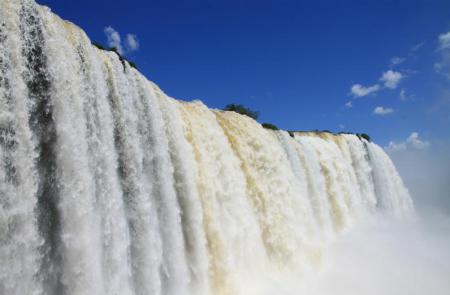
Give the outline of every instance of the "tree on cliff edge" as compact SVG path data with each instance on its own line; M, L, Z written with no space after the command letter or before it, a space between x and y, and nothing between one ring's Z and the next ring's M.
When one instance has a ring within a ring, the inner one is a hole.
M240 104L229 104L225 106L224 111L233 111L243 115L245 115L254 119L255 120L257 120L259 116L259 112L252 110Z

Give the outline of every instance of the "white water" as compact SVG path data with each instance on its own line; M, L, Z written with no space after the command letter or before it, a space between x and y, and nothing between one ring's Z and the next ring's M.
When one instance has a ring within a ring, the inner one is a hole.
M324 266L324 248L338 236L365 218L378 212L402 218L407 217L413 212L412 202L389 157L375 144L351 135L296 133L293 138L287 132L267 130L250 118L235 113L210 110L200 102L184 103L169 98L156 86L112 52L103 51L93 47L83 31L30 0L0 0L0 294L256 294L268 294L271 283L295 282L301 285Z

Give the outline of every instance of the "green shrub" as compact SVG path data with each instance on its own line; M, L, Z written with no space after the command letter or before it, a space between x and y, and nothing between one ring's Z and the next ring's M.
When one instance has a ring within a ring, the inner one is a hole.
M265 129L278 130L280 129L275 125L270 123L262 123L262 125Z
M114 52L120 57L122 57L118 51L117 47L110 47L110 48L106 50Z
M371 140L370 136L369 135L364 133L361 133L356 135L360 138L363 138L370 142Z
M127 60L128 64L132 67L136 69L137 69L137 67L135 63L131 61Z
M133 62L129 60L120 54L117 48L118 47L112 47L108 49L98 47L98 46L94 44L96 46L101 49L110 51L116 53L118 55L119 59L122 63L125 68L125 62L126 62L132 67L136 69L137 69L137 65Z
M256 120L259 116L259 112L252 110L240 104L229 104L225 106L224 111L233 111L240 114L245 115Z

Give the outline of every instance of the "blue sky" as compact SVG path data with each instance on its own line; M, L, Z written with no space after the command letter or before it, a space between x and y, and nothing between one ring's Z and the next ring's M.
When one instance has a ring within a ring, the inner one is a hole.
M200 99L210 107L220 108L229 103L240 103L261 112L260 121L273 123L286 130L321 130L366 132L377 142L385 146L394 140L393 148L414 147L420 148L436 141L450 141L450 32L450 0L406 1L315 1L251 0L243 1L229 0L213 1L131 0L125 1L85 0L70 1L50 0L38 0L63 18L72 21L85 30L92 40L107 45L109 34L110 42L114 43L115 32L119 34L125 55L136 62L140 70L151 80L155 82L170 96L185 100Z

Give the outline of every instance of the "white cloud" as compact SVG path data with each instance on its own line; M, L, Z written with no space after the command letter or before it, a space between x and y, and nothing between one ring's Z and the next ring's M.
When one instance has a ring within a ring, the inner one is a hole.
M339 128L341 129L345 129L345 125L343 124L339 124Z
M377 84L376 84L372 86L365 87L359 84L354 84L351 88L351 93L356 97L362 97L375 93L380 90L380 86Z
M120 54L123 54L124 52L121 42L121 38L119 33L114 29L110 26L109 26L104 29L104 32L107 38L107 42L109 47L115 47Z
M402 151L406 150L407 147L405 142L397 143L393 141L390 141L388 145L388 146L385 147L386 150L390 152Z
M449 32L439 35L438 40L438 46L437 50L440 54L440 60L434 64L434 68L436 72L440 73L446 76L450 79L450 32Z
M400 100L405 101L407 100L406 91L405 89L401 89L399 96L400 96Z
M346 108L352 108L353 106L351 101L348 101L345 105Z
M421 42L417 44L412 47L411 47L410 51L414 52L419 50L420 49L424 46L425 42Z
M394 109L390 108L386 108L382 106L379 106L374 109L373 114L377 115L381 115L382 116L390 114L394 112Z
M443 50L450 49L450 30L449 32L439 35L438 39L439 47L438 45L438 50Z
M404 62L406 60L405 58L401 58L401 57L396 56L392 58L390 62L391 64L391 66L395 66L400 64Z
M437 62L434 64L434 68L436 72L439 72L444 68L445 64L443 61L439 61L441 62Z
M139 49L139 42L136 35L132 34L127 34L125 39L124 42L124 46L122 43L122 39L119 33L115 29L110 26L109 26L104 29L104 32L107 38L107 43L109 47L116 47L119 54L123 55L127 53L130 53Z
M397 87L400 82L404 77L400 72L392 71L393 70L389 70L385 72L384 72L379 80L383 82L385 87L392 89L398 88Z
M449 80L450 78L450 50L447 52L442 53L442 55L440 61L439 61L434 64L434 68L436 72L440 73L447 77Z
M420 138L418 132L412 132L405 141L397 143L398 142L390 141L389 144L385 148L388 152L392 152L410 150L422 150L427 149L430 145L430 143Z
M126 46L129 52L135 51L139 49L139 42L136 35L132 34L127 34L126 37Z
M419 138L419 136L418 132L412 132L408 138L407 137L406 143L410 146L416 149L425 149L429 147L430 143Z

